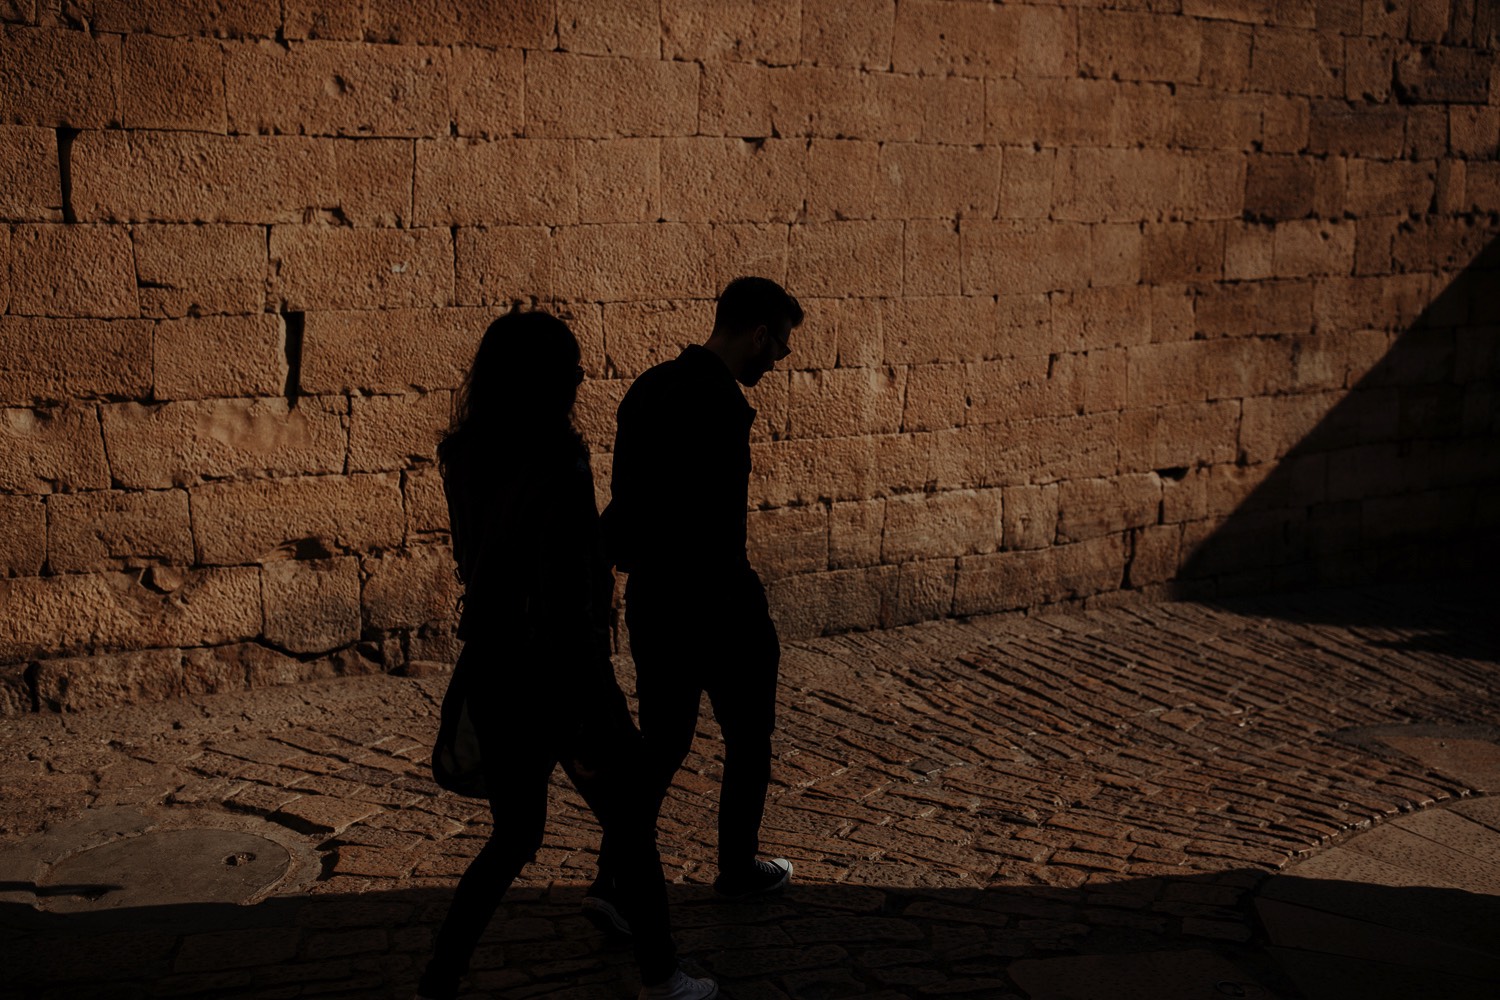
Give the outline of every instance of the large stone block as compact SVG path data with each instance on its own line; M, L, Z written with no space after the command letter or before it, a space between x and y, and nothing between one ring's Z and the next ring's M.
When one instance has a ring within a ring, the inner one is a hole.
M483 334L496 315L493 309L387 310L378 312L323 310L310 311L305 318L301 376L301 388L308 393L397 393L458 388Z
M456 46L451 51L450 105L453 129L458 136L484 138L518 136L523 129L524 53L517 49L493 49Z
M1330 275L1349 275L1353 271L1355 252L1355 226L1353 222L1328 222L1317 220L1293 220L1276 226L1273 243L1273 274L1278 277L1306 277Z
M56 132L50 128L0 125L0 173L7 177L7 183L0 187L0 220L22 222L62 220L61 182L58 161L58 146Z
M661 150L662 140L651 138L628 138L579 142L574 145L578 176L588 180L578 190L578 221L586 223L649 222L662 218Z
M1019 52L1027 43L1021 34L1021 22L1014 8L994 5L965 5L926 0L908 0L897 7L892 44L892 67L900 73L954 74L973 77L1009 77L1015 75Z
M1164 16L1154 13L1128 11L1086 10L1079 13L1079 69L1084 75L1110 79L1152 81L1191 85L1198 80L1202 56L1201 22L1193 18Z
M961 616L991 613L1052 603L1064 596L1056 580L1056 561L1053 547L1026 551L1012 551L965 557L958 559L953 600L953 614Z
M104 128L119 122L120 39L114 36L62 28L0 25L0 45L7 55L0 65L0 92L5 95L5 121L26 125L61 126L76 128Z
M26 224L15 227L12 239L11 294L10 312L17 315L103 318L140 316L135 270L129 233L121 227Z
M961 226L964 290L969 295L1009 295L1044 292L1088 286L1092 271L1090 226L1063 222L1049 223L964 221Z
M30 665L24 664L0 665L0 716L13 716L32 712L35 708L32 685L26 676Z
M692 222L791 222L797 220L804 201L806 142L792 139L744 139L710 137L670 138L661 143L661 212L664 220Z
M1156 285L1180 282L1196 282L1218 280L1223 274L1227 226L1223 223L1211 222L1173 222L1149 223L1143 227L1143 278L1147 283Z
M1388 162L1365 159L1351 159L1348 164L1347 185L1344 196L1344 205L1347 211L1359 216L1424 214L1432 203L1436 184L1436 171L1431 163Z
M835 569L869 566L879 564L884 521L885 500L861 500L834 503L829 506L828 529L829 567Z
M1177 523L1147 527L1134 534L1131 552L1127 567L1126 581L1133 590L1171 580L1175 577L1180 565L1182 528Z
M1465 46L1433 45L1407 51L1396 61L1396 88L1405 102L1483 104L1492 98L1493 57L1483 51Z
M254 567L227 567L184 572L168 581L164 575L152 577L149 587L137 573L70 574L0 581L0 662L68 654L94 649L136 650L156 647L191 646L238 641L256 636L261 628L259 573Z
M412 213L412 186L414 175L413 141L402 139L337 139L334 144L339 202L334 220L358 226L384 227L409 225Z
M1350 103L1339 101L1313 101L1310 111L1308 151L1315 154L1363 156L1386 159L1401 155L1408 115L1399 106Z
M561 228L553 234L554 259L570 262L570 266L556 273L554 293L566 300L615 302L683 298L712 298L717 294L712 275L712 231L707 225L675 223L580 226Z
M661 56L661 21L659 9L630 0L558 0L558 31L560 47L564 50L583 54L654 58Z
M149 649L136 652L84 657L42 660L37 666L35 682L39 704L43 709L66 712L114 707L127 704L157 702L179 697L185 693L181 652L176 649Z
M714 225L712 233L713 255L713 288L720 291L734 278L744 275L762 276L786 285L790 244L789 226L772 223L758 223ZM806 340L799 336L797 340L802 346L793 349L798 353L799 365L806 352ZM799 300L807 311L806 303L799 294Z
M403 0L367 0L365 21L365 40L406 44L464 44L500 48L552 50L556 42L556 8L553 0L436 0L415 6Z
M1002 515L1002 548L1009 550L1040 549L1052 545L1056 539L1059 509L1059 484L1051 484L1043 486L1031 485L1009 486L1003 490Z
M295 223L338 207L337 171L332 140L295 136L219 136L181 132L149 132L85 131L76 138L72 153L73 201L79 221Z
M132 228L141 313L148 316L176 317L224 313L257 313L264 309L268 271L266 232L262 226L189 226L143 225Z
M47 560L52 572L89 572L136 567L160 562L183 567L194 560L187 493L180 490L148 491L144 492L109 490L55 495L48 500Z
M1250 70L1250 85L1255 91L1316 97L1342 95L1343 39L1336 35L1286 27L1262 25L1255 28Z
M961 426L965 423L969 401L968 394L969 375L967 366L959 364L920 364L910 368L907 376L905 398L901 416L901 431L925 431L940 430Z
M285 348L285 325L281 316L265 313L245 316L210 316L158 322L154 342L154 397L158 400L198 399L223 396L272 396L285 391L288 369Z
M448 512L441 474L435 467L424 467L407 471L402 478L402 490L406 514L406 542L442 540L433 536L446 536L449 530Z
M46 558L47 534L47 513L41 496L0 496L0 576L33 576L40 573Z
M1185 160L1181 153L1149 149L1108 149L1080 148L1059 151L1052 186L1055 219L1089 222L1154 220L1171 214L1181 203L1181 168Z
M1152 335L1150 290L1143 285L1080 289L1055 293L1051 296L1053 345L1071 350L1089 350L1121 347L1150 342Z
M1080 411L1082 407L1065 365L1054 364L1052 356L1031 355L971 365L966 424L998 424L1051 416L1061 416Z
M1241 403L1238 399L1213 402L1192 402L1146 410L1129 410L1122 417L1120 435L1120 468L1127 473L1161 469L1164 473L1206 463L1233 461L1237 453Z
M337 649L359 640L361 629L360 579L359 560L351 556L324 560L279 560L266 563L261 567L261 585L264 620L263 635L267 641L295 653L305 654Z
M996 304L988 297L969 297L903 298L891 299L881 303L880 318L886 362L890 364L922 364L940 362L961 362L1009 352L996 336Z
M1313 326L1314 283L1305 281L1264 281L1207 285L1200 288L1194 306L1196 329L1209 336L1242 336L1305 332Z
M121 44L121 65L120 116L126 128L188 130L224 133L229 123L225 111L225 58L220 44L210 39L163 38L145 34L125 35Z
M529 52L525 64L525 125L528 136L547 137L605 138L631 136L680 136L696 134L699 66L695 63L649 59L604 58L557 52ZM653 95L651 100L640 99L645 94Z
M883 628L948 617L952 614L957 570L957 559L932 559L907 562L898 566L895 607L887 611L888 616L882 622Z
M1061 543L1080 541L1157 523L1160 515L1162 490L1160 478L1153 472L1128 474L1104 479L1081 479L1060 483L1058 498L1057 540Z
M457 603L461 590L451 552L447 546L429 545L365 558L362 602L365 626L372 629L413 629L435 623L446 623L456 618Z
M894 496L886 500L881 552L881 560L889 564L916 559L993 552L1000 547L1002 532L1002 490L986 489Z
M957 227L947 219L931 220L915 219L905 222L903 248L903 286L906 296L957 296L962 292L962 278L959 235Z
M573 414L573 422L591 453L597 454L611 451L614 439L616 411L630 383L622 379L586 379L579 387Z
M767 589L771 612L782 640L792 640L853 630L873 629L889 623L893 619L898 575L897 568L885 566L796 575L773 581Z
M398 475L321 476L204 484L191 490L194 536L199 562L213 564L260 561L282 554L312 555L395 547L403 538L405 523Z
M114 481L126 487L156 489L228 477L343 472L347 442L347 401L340 397L304 397L293 409L284 397L255 399L223 399L152 404L106 404L101 411L103 431Z
M363 37L365 8L364 0L283 0L281 5L283 14L282 26L284 38L296 40L314 38L358 41Z
M890 69L896 0L803 0L801 51L803 60L816 64L875 70Z
M949 219L994 217L997 211L1001 173L1001 151L997 148L930 144L924 143L883 143L879 150L877 203L886 207L885 215L905 219L936 218Z
M875 368L871 367L792 372L790 385L789 432L792 437L838 437L897 432L901 427L902 406L906 388L906 370L902 368Z
M139 32L162 36L204 35L225 38L261 37L268 38L276 35L281 25L281 4L276 0L238 0L232 3L218 2L183 2L179 0L69 0L69 12L87 22L94 31L127 34Z
M747 550L751 562L763 579L772 580L800 573L819 572L829 568L829 527L828 506L820 504L796 507L768 509L749 513L747 523Z
M799 0L765 0L755 4L727 5L711 0L662 0L661 9L662 55L667 58L686 61L734 60L782 65L797 63L799 58L801 35L801 5Z
M901 223L868 221L831 222L799 224L792 228L788 282L797 295L893 297L900 294L902 287L901 260Z
M789 506L831 500L862 499L871 496L875 485L876 456L872 454L869 439L839 438L770 441L752 443L752 470L749 487L751 505Z
M362 230L319 226L274 226L271 232L270 249L274 294L279 295L290 309L381 309L448 305L454 298L453 245L448 228Z
M577 221L579 177L576 169L573 143L550 139L525 138L484 141L445 139L416 143L415 215L419 225L563 225Z
M98 417L93 407L72 406L54 409L0 409L0 492L36 494L107 488L110 482Z
M453 393L440 390L423 394L391 396L357 396L352 398L349 425L349 452L348 467L351 472L387 471L434 461L437 445L451 421Z
M539 226L502 226L494 228L465 228L456 230L455 238L456 276L455 297L463 305L501 305L553 299L552 238L549 229Z
M410 46L369 45L357 42L315 41L284 43L265 41L225 46L223 75L230 127L234 132L369 136L433 136L447 134L450 120L448 50Z

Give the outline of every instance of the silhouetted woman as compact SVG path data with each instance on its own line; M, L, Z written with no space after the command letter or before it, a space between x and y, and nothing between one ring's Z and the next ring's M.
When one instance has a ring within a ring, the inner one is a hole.
M712 980L687 977L678 970L652 816L640 774L640 742L609 660L608 619L613 580L602 553L593 483L586 449L570 418L582 372L578 343L564 322L536 311L505 314L488 327L456 401L453 426L437 449L449 509L454 555L466 590L457 634L466 641L454 677L462 680L470 718L478 738L494 824L490 838L461 878L418 990L421 997L450 1000L502 895L542 844L550 773L559 761L612 840L629 849L630 863L623 891L645 998L707 1000L719 993Z

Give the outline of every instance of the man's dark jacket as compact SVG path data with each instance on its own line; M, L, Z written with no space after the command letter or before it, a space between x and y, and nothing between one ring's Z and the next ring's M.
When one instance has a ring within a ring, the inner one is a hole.
M750 461L749 434L755 415L725 363L708 349L696 345L685 348L678 357L651 368L634 382L618 409L612 472L612 500L603 517L606 544L616 566L631 574L632 587L645 584L655 590L708 596L720 588L736 588L757 581L746 556L746 517Z

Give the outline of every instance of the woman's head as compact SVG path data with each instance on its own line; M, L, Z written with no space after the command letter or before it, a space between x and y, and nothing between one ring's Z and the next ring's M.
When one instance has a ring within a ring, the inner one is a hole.
M567 325L558 318L541 311L513 312L494 319L484 334L468 372L456 396L452 423L446 444L460 434L499 434L519 442L546 437L557 431L571 432L570 415L582 374L579 345Z

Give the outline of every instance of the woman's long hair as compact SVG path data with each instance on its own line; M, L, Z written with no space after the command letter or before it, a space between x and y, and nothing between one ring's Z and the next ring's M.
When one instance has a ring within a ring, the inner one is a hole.
M580 452L584 447L571 419L578 381L580 350L576 339L565 322L541 310L508 313L494 320L487 329L455 398L450 428L438 447L439 463L446 468L462 450L480 444L501 454L523 455L561 447Z

